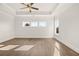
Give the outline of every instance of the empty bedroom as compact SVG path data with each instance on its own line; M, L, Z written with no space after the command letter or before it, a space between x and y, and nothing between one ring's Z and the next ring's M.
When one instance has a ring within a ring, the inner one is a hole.
M0 56L79 56L79 41L78 43L79 35L79 15L78 17L79 13L79 3L0 3Z

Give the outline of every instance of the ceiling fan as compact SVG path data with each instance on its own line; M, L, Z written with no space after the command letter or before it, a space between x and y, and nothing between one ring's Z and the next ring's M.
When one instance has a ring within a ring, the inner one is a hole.
M32 11L32 9L37 10L39 10L39 8L33 7L31 6L35 3L24 4L26 3L20 3L26 7L20 8L23 9L27 9L28 7L30 14Z

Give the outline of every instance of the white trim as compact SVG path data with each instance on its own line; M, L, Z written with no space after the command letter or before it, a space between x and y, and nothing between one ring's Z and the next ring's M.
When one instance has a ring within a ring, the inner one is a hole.
M14 38L53 38L53 36L43 36L39 37L35 36L36 37L32 36L34 37L30 36L31 37L25 36L17 36Z
M62 43L67 46L71 49L78 53L79 53L79 49L78 49L72 45L65 42L56 37L55 38Z
M11 37L5 40L0 41L0 43L10 40L15 38L16 37Z

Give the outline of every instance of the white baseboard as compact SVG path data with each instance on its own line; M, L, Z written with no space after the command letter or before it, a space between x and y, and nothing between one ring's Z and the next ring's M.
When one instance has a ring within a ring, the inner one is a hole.
M30 36L32 37L21 36L17 36L14 38L53 38L53 36L44 36L38 37L36 36L34 37Z
M74 51L78 53L79 53L79 49L78 49L72 45L65 42L56 37L56 39L62 43L67 46Z
M63 45L64 44L76 52L79 53L79 49L77 49L74 45L68 44L62 41Z
M8 38L5 40L0 41L0 43L10 40L15 38L16 37L12 37Z

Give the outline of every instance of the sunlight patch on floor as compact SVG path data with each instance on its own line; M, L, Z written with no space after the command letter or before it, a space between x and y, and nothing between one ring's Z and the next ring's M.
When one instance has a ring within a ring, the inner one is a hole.
M5 45L0 45L0 47L4 46Z
M55 42L55 47L59 50L60 50L60 46L58 42Z
M54 56L60 56L60 47L59 43L55 42L54 54Z
M1 47L0 50L10 50L17 47L18 46L20 45L6 45L8 46Z
M16 49L14 50L17 51L27 51L34 47L34 45L25 45Z

